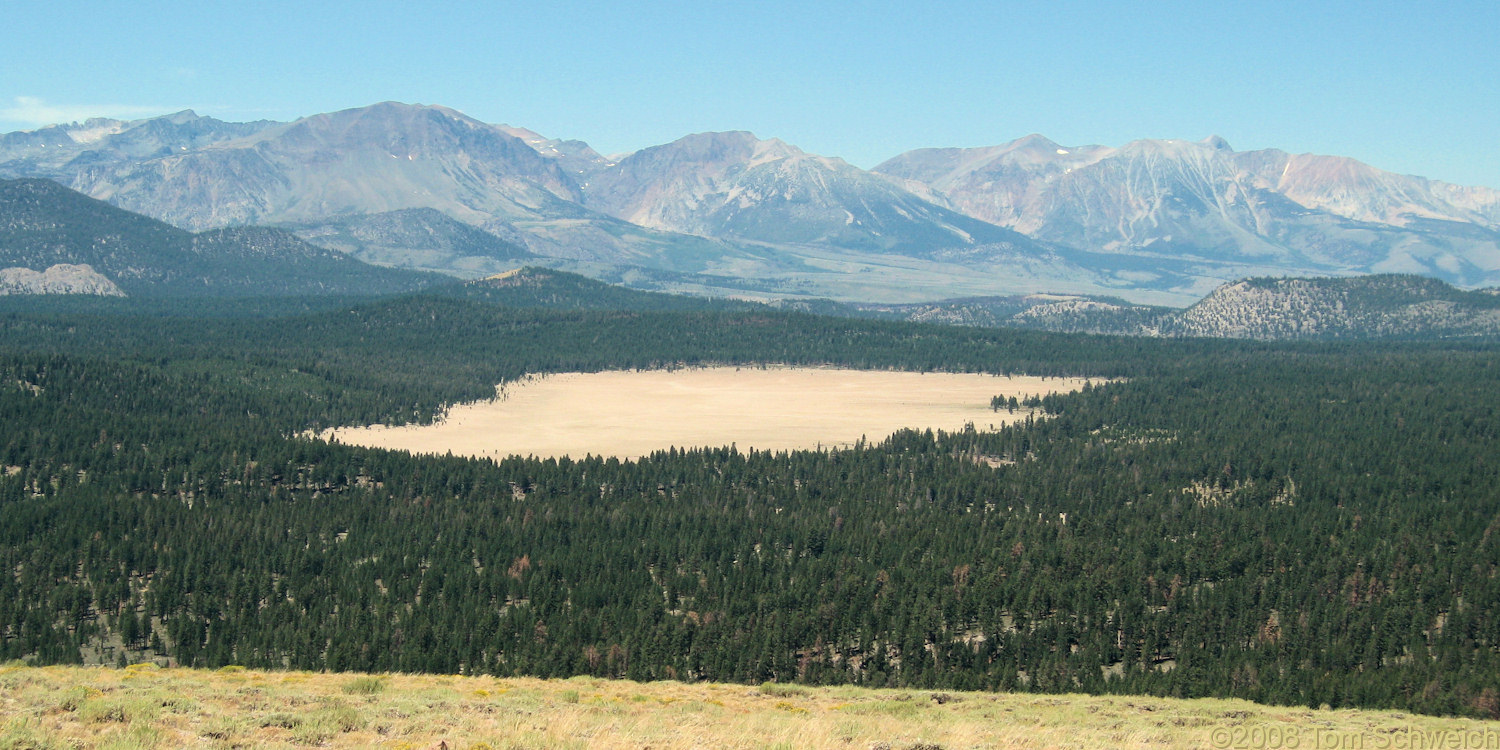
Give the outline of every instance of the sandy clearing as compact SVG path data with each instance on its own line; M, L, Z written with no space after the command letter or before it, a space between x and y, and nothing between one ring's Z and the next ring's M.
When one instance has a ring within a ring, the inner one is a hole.
M351 427L324 431L321 437L347 444L403 450L415 453L499 457L514 455L637 458L661 449L736 445L739 449L784 450L846 447L863 438L874 443L903 428L960 430L969 422L984 430L1025 418L1025 412L990 411L990 398L1074 391L1084 386L1084 379L853 370L772 366L560 374L531 377L505 386L496 400L455 406L435 425Z

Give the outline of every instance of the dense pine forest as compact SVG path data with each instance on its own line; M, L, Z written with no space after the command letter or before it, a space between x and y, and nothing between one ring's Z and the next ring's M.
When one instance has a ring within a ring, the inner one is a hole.
M1500 716L1500 349L1478 344L1275 344L1076 336L837 319L748 308L583 310L510 307L490 295L450 293L364 301L204 303L165 310L128 302L0 304L0 658L48 663L166 661L184 665L764 681L1241 697L1258 701ZM994 433L910 431L842 452L663 451L641 461L420 457L311 441L305 431L340 424L431 420L445 404L493 396L495 385L529 373L712 364L789 363L1096 377L1085 391L1042 399L1025 422Z

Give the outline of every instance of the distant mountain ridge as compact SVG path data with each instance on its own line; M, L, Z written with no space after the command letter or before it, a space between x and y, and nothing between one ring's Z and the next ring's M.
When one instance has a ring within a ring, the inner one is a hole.
M1289 154L1272 149L1236 153L1224 139L1135 141L1120 147L1060 145L1037 134L986 149L917 149L868 171L745 132L703 133L620 157L601 155L582 141L550 138L522 127L486 124L446 107L384 103L285 122L226 123L187 112L139 121L96 120L0 136L0 175L49 177L122 207L192 230L270 223L374 263L476 277L502 270L516 260L659 288L722 294L902 301L1054 291L1185 305L1225 282L1248 277L1417 273L1467 287L1500 284L1500 191L1394 175L1343 157Z
M347 253L368 263L440 272L463 277L478 277L514 268L517 262L536 258L524 246L455 219L433 208L409 208L385 212L308 222L286 227L310 243Z
M509 306L560 309L605 309L639 311L684 310L789 310L814 314L963 326L1028 328L1058 332L1163 337L1242 338L1269 340L1371 340L1455 338L1500 342L1500 287L1465 292L1434 279L1408 275L1381 275L1341 278L1258 278L1226 283L1187 309L1137 305L1121 299L1059 294L1035 294L908 304L842 303L825 300L780 300L768 304L642 292L547 268L525 267L444 290L447 294L488 300Z
M1288 272L1355 273L1421 273L1468 286L1500 282L1500 191L1465 187L1388 173L1347 158L1289 154L1275 150L1236 152L1220 137L1202 141L1142 140L1117 148L1098 146L1064 147L1036 134L1001 146L971 149L929 149L907 152L876 167L875 171L924 183L964 212L1049 242L1107 252L1173 258L1191 266L1213 261L1275 266Z
M46 179L0 180L0 268L7 272L10 293L85 293L156 297L211 296L268 296L346 294L381 294L416 290L440 283L446 277L367 265L344 254L308 244L285 230L265 227L229 227L195 234L85 196Z
M194 231L255 223L284 226L366 260L391 266L430 269L472 278L499 270L490 260L543 255L557 264L609 269L643 265L669 272L700 272L728 262L741 266L748 261L757 272L782 270L787 264L726 241L643 228L584 207L580 187L562 155L592 153L584 144L546 141L528 131L485 124L445 107L385 103L304 118L291 123L259 123L238 130L222 128L190 113L171 116L178 129L201 125L216 135L194 148L170 139L141 159L101 159L115 141L158 130L155 120L47 129L52 144L38 144L29 134L11 134L0 145L0 170L49 176L93 197ZM390 245L392 238L410 238L434 220L409 212L430 209L491 235L459 238L451 226L442 230L449 239L422 238L416 245ZM44 166L35 155L48 147L52 155ZM384 226L373 239L360 239L376 225ZM531 135L532 145L511 134Z
M1004 244L1041 252L1030 239L923 200L889 179L858 169L840 159L811 155L776 139L762 140L747 132L694 134L665 145L642 150L594 174L586 191L587 204L611 215L653 229L771 243L824 244L873 252L890 252L921 256L946 247Z
M386 104L320 115L260 129L244 138L219 141L206 148L78 172L72 186L85 193L192 230L251 223L284 223L412 208L435 208L473 223L532 217L549 202L577 203L581 196L576 185L558 166L519 140L446 108Z
M82 170L169 156L248 136L278 124L271 121L232 123L198 115L190 109L173 114L137 121L126 121L107 118L92 118L81 123L51 126L35 130L0 134L0 177L44 176L68 182Z
M1033 295L897 305L807 306L810 312L880 317L922 322L989 327L1019 327L1061 332L1166 337L1242 338L1268 340L1342 340L1462 338L1500 341L1500 289L1461 290L1436 279L1410 275L1373 275L1341 278L1255 278L1226 283L1186 309L1136 305L1123 300L1072 295Z
M271 227L233 227L194 234L86 197L46 179L0 180L0 295L47 294L159 297L219 297L381 294L439 287L438 293L516 306L560 309L683 310L742 310L758 308L759 302L657 294L607 284L575 274L536 266L523 254L504 260L505 245L492 260L514 269L461 285L439 283L442 277L366 265L341 253L308 244L287 230ZM1070 294L1034 294L901 304L845 303L826 300L778 301L765 308L954 325L1033 328L1054 331L1148 336L1325 340L1461 338L1500 341L1500 287L1465 292L1434 278L1390 274L1339 278L1253 278L1223 284L1187 309L1138 305L1122 299ZM412 209L389 216L395 231L424 231L456 252L465 238L488 250L494 237L431 210ZM380 232L379 215L363 218L376 226L355 230Z

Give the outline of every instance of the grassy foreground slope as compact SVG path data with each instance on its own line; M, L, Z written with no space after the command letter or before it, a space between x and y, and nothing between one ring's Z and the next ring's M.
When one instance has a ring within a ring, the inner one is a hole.
M1500 739L1500 722L1418 716L1389 711L1274 708L1239 700L953 692L764 684L760 687L707 683L617 681L586 677L558 680L430 675L373 675L246 671L234 666L218 670L160 669L148 664L124 669L0 667L0 748L304 747L465 748L871 748L908 749L1020 747L1035 748L1493 747Z

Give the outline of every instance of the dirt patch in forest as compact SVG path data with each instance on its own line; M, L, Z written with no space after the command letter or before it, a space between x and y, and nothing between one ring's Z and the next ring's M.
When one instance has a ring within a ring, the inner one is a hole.
M504 386L495 400L455 406L433 425L352 427L325 431L321 436L341 443L422 453L493 457L514 455L635 458L672 447L685 448L734 446L770 451L848 447L862 438L875 443L903 428L959 430L970 422L983 431L1025 418L1027 409L992 411L991 397L1018 398L1080 389L1084 379L940 373L920 373L775 366L577 373L534 376Z

